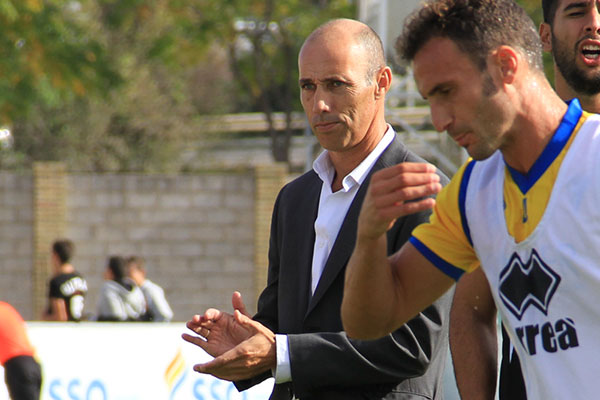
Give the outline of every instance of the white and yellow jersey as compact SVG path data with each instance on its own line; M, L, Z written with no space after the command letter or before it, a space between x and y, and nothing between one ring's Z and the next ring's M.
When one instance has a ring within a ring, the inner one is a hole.
M574 100L566 115L573 119L567 126L571 129L558 129L545 150L526 176L505 165L503 195L506 229L516 242L521 242L534 230L545 211L554 183L563 160L580 127L590 114L581 111L578 101ZM437 195L435 208L429 223L418 226L413 232L412 242L431 262L448 275L456 280L465 272L471 272L481 265L473 248L468 223L465 219L465 201L464 197L470 174L476 162L470 159L457 172L450 183Z
M527 175L520 174L507 167L500 152L481 162L469 161L437 200L435 213L430 222L415 229L411 242L432 262L444 272L457 280L464 271L471 271L481 265L489 283L491 292L504 324L521 362L528 399L596 398L600 392L598 373L600 354L598 335L600 325L600 237L600 116L583 113L578 102L573 100L553 138Z

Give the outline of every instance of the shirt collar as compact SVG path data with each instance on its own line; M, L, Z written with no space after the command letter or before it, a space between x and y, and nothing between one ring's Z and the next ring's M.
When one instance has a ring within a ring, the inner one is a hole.
M388 124L385 134L377 145L361 163L342 180L343 191L347 191L355 185L360 184L365 180L368 173L377 160L393 140L395 136L395 132L392 127ZM334 178L335 170L329 156L329 152L325 149L313 163L313 168L321 180L330 187Z

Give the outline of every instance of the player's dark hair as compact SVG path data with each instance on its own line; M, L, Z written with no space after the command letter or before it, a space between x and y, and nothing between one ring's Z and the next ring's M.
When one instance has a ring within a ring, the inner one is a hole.
M559 0L542 0L542 6L543 16L544 22L545 22L552 26L556 12L558 8Z
M530 65L538 70L543 71L541 42L536 28L533 22L526 12L512 0L438 0L424 3L422 7L414 11L407 19L402 33L396 43L396 49L400 57L408 61L412 61L417 53L429 40L437 37L450 39L466 54L470 57L480 70L485 69L488 55L499 46L506 45L519 50L527 59Z
M53 251L58 257L62 264L66 264L70 261L74 253L74 246L73 242L67 239L59 239L54 242L52 246Z

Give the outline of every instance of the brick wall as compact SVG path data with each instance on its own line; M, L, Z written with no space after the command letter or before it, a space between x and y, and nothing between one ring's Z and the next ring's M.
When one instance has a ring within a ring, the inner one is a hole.
M60 178L61 170L44 168L34 171L34 176L0 173L0 200L3 206L0 212L0 299L14 303L26 319L35 319L40 316L35 298L45 301L51 234L72 239L77 247L72 265L88 279L89 291L84 312L93 315L108 255L140 255L146 259L149 278L163 287L175 313L175 320L183 321L209 307L217 307L230 310L230 295L235 290L241 290L250 311L255 311L256 297L266 281L266 247L255 248L261 242L267 243L271 209L277 192L286 179L285 170L280 166L267 166L243 171L206 173L197 175L65 174ZM57 221L53 232L49 223L41 223L32 210L46 209L45 221L63 218L64 226ZM49 194L53 189L55 194L54 200L35 200L42 193ZM30 281L36 276L46 282L41 289ZM60 209L61 200L64 204L64 214ZM264 253L264 258L257 257L257 252Z

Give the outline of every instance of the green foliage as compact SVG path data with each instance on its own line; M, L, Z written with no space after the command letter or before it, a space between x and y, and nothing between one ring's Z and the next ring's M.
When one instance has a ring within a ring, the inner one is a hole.
M73 19L73 14L64 1L53 0L0 0L0 124L10 124L14 119L29 114L32 103L39 102L50 104L56 104L65 98L88 95L91 91L102 93L119 82L119 77L106 61L106 55L102 48Z
M348 0L18 0L0 0L0 126L10 125L14 138L13 150L0 152L0 167L23 166L39 160L66 161L71 170L118 171L175 171L184 168L181 153L202 138L202 126L198 126L197 117L201 114L216 114L237 111L285 111L300 110L297 82L297 53L304 37L317 25L331 17L354 17L354 2Z
M301 110L297 80L297 54L304 39L315 27L332 18L355 17L355 2L344 0L319 1L291 0L280 1L270 0L198 0L185 3L181 2L177 4L189 12L185 15L193 15L194 24L182 24L199 32L194 36L208 39L227 51L228 62L234 78L234 110L238 112L249 111L265 113L268 122L272 113L278 111L288 114ZM288 150L292 132L289 125L285 131L275 131L271 125L269 131L273 156L276 161L288 161Z

